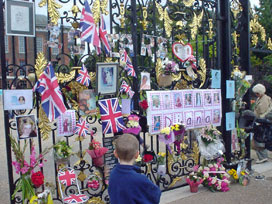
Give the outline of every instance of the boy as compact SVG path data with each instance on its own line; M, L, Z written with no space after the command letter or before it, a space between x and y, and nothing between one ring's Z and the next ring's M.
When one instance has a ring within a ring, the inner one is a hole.
M110 203L113 204L158 204L160 200L161 192L159 188L154 184L144 175L139 174L141 171L139 167L133 165L135 160L139 154L139 143L137 139L133 135L127 134L123 134L116 139L114 154L116 158L118 158L120 164L117 164L110 174L109 185L108 191L110 199Z

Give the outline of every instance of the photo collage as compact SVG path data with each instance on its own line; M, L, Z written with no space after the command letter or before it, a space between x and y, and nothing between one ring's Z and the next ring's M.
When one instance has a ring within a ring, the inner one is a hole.
M186 129L192 129L197 128L204 127L208 125L220 126L221 124L222 111L221 104L221 89L196 89L194 90L188 90L166 91L147 91L147 98L149 107L147 111L147 116L149 128L149 132L152 134L158 134L162 128L178 123L182 122L186 125Z

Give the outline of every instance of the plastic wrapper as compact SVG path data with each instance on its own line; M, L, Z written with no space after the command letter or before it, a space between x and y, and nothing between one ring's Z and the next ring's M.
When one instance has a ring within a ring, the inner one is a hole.
M202 141L201 136L201 132L197 130L195 130L195 132L199 145L199 149L202 156L207 160L212 160L217 158L221 156L222 156L225 151L225 147L223 143L220 138L218 138L211 143L207 145Z

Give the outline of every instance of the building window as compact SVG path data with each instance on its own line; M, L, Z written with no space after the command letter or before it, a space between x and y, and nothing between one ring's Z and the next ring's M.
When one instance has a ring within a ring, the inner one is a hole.
M59 53L59 48L52 48L52 55L58 55Z
M25 65L25 61L24 60L20 60L20 75L25 75L25 67L22 67Z
M5 53L8 53L9 49L7 48L9 47L8 40L8 36L4 36L5 44Z
M41 37L37 37L36 39L36 43L37 53L42 52L43 52L43 38Z
M24 37L19 36L18 38L19 44L19 53L25 53L25 44Z

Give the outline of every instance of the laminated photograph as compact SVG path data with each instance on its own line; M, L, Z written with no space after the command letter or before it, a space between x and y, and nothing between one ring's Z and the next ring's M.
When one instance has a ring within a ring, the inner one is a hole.
M19 140L23 139L34 138L32 137L37 137L37 129L35 115L26 115L22 116L16 116L16 120L17 132L18 138Z
M4 90L4 110L19 110L32 109L33 107L33 91L30 89L26 89L22 90Z

